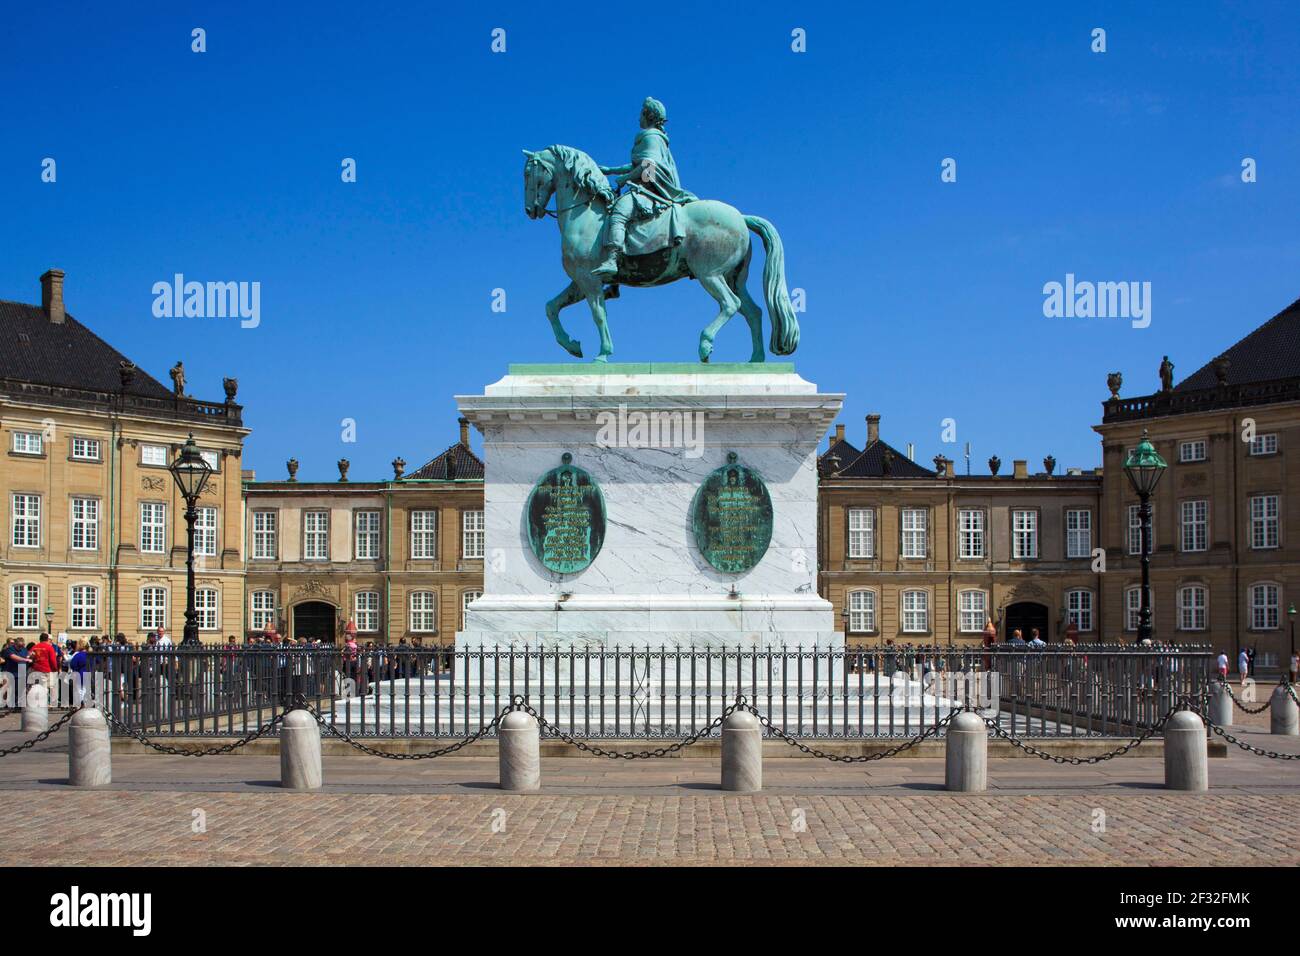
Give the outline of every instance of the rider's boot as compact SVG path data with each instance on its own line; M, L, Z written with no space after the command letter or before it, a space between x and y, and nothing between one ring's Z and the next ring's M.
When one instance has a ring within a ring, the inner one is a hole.
M619 248L612 244L605 246L605 259L591 270L591 276L602 279L611 279L617 276L618 268L618 260Z
M616 207L611 212L604 251L605 256L602 262L592 269L591 273L593 277L600 279L613 279L618 273L618 257L623 251L625 239L626 217L620 214L620 210Z

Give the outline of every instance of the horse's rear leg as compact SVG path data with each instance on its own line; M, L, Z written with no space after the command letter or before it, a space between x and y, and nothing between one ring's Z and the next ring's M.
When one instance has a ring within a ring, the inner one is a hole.
M765 362L766 353L762 335L762 308L751 298L746 286L751 255L747 252L746 256L732 277L731 286L740 301L739 307L750 328L752 340L751 362Z
M720 309L718 316L701 333L699 348L699 355L701 362L707 362L713 349L713 343L716 335L726 323L739 310L741 302L737 294L733 292L727 281L721 276L698 277L699 284L718 302Z
M545 308L547 316L552 326L556 341L569 353L579 358L583 357L580 341L571 339L561 324L559 317L560 310L583 299L584 295L575 283L570 283L562 292L548 302Z

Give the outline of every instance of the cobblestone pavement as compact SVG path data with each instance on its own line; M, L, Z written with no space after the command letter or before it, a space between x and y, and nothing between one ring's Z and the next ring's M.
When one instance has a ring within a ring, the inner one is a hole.
M852 766L794 758L765 759L765 791L751 796L721 793L716 760L603 761L586 757L543 760L544 793L512 796L495 790L495 759L456 756L418 763L362 757L325 758L326 789L307 795L278 789L279 759L272 756L181 757L115 754L113 785L97 792L66 788L66 743L61 733L32 752L0 759L0 787L28 833L57 835L49 839L3 841L0 865L537 864L576 865L704 865L716 863L903 865L1017 864L1022 865L1300 865L1300 761L1273 761L1231 750L1228 758L1210 761L1210 794L1164 792L1161 759L1122 758L1093 767L1061 767L1031 758L991 760L988 794L949 794L942 789L943 761L923 757ZM1245 731L1245 740L1272 749L1300 753L1300 740ZM0 748L26 739L9 719L0 722Z

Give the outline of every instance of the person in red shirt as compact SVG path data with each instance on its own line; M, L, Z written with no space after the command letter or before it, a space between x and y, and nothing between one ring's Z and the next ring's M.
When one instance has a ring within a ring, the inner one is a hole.
M55 676L59 669L57 650L50 644L48 634L41 632L38 642L34 647L31 653L33 671L38 675L37 681L49 691L53 693Z

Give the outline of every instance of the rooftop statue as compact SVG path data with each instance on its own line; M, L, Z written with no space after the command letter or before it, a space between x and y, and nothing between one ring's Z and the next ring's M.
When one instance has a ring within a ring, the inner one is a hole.
M572 282L545 306L558 343L574 356L583 357L580 341L570 338L558 318L562 308L586 300L600 336L599 362L606 362L614 350L605 312L605 300L617 297L619 285L657 286L685 278L695 278L720 306L716 318L701 332L698 351L701 362L708 362L717 333L739 310L748 322L752 339L751 363L765 361L761 309L745 289L752 251L749 230L759 235L766 253L763 281L771 326L770 349L776 355L791 355L798 347L799 327L785 283L783 245L773 224L716 200L700 200L682 186L664 127L667 117L663 104L649 97L644 101L629 163L611 167L601 166L581 150L561 145L525 152L524 188L526 213L532 220L554 215L560 228L563 266ZM556 210L546 208L552 194L556 197ZM613 188L606 177L617 176Z

